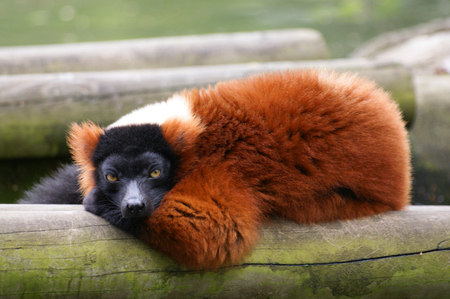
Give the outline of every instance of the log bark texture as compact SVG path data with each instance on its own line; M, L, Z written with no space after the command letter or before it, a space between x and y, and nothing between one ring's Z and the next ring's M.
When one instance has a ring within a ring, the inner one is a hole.
M142 105L166 99L173 93L188 88L206 86L222 80L238 78L257 73L298 68L321 68L340 71L351 71L374 80L391 93L393 97L400 105L407 120L412 121L415 107L413 83L410 72L407 68L394 64L364 60L343 60L326 61L256 63L147 70L50 74L0 76L0 158L39 157L49 157L61 155L66 152L65 133L69 124L75 121L91 120L105 126L119 117Z
M45 298L49 297L104 298L172 298L176 297L197 298L422 298L444 298L450 293L450 206L413 206L404 211L394 212L357 220L328 223L309 226L282 221L275 221L262 229L260 242L242 265L237 265L214 272L196 272L182 268L138 240L111 226L102 219L84 211L81 206L31 205L0 205L0 298Z
M450 75L419 75L414 78L416 88L417 100L416 99L417 110L415 122L410 131L411 148L412 148L415 177L414 190L414 194L418 201L423 203L438 204L450 204Z
M143 39L105 42L19 47L10 47L0 48L0 74L43 73L54 72L99 71L125 69L137 69L217 64L290 60L301 60L324 59L329 58L329 53L325 42L320 32L310 29L281 30L252 32L186 36Z
M411 140L414 145L417 152L423 155L424 160L423 164L427 165L432 169L437 169L442 168L450 174L450 165L449 161L450 155L450 75L443 75L439 76L416 76L415 81L417 88L417 104L420 109L418 109L416 122L411 131Z

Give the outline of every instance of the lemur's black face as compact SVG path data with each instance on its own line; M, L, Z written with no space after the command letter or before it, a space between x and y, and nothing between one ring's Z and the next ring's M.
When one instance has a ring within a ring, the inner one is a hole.
M170 162L159 154L150 152L145 152L135 157L131 156L112 155L105 159L97 171L98 173L98 179L97 186L102 192L115 206L119 207L123 218L130 218L147 217L158 207L162 198L171 189Z
M95 175L96 185L84 200L84 205L87 210L104 218L114 225L131 233L138 233L141 222L148 217L158 208L164 196L173 186L173 180L177 159L161 135L159 126L144 125L112 129L108 130L101 138L93 156L93 161L96 168Z

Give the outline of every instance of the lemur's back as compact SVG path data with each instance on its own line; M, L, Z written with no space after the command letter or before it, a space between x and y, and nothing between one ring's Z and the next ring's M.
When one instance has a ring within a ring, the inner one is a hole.
M294 71L257 76L247 79L220 83L213 89L195 91L189 95L192 111L206 128L201 137L201 155L217 155L217 161L224 159L240 160L236 175L240 180L249 181L250 186L262 200L274 202L273 210L297 221L306 222L351 218L401 208L408 203L410 186L410 162L407 134L398 107L387 94L371 82L346 74L342 75L313 71ZM312 206L318 207L309 213L304 210Z

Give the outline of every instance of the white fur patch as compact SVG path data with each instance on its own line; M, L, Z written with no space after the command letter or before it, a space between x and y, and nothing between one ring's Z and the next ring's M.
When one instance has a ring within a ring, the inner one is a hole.
M173 119L192 120L193 117L188 100L183 96L179 94L176 94L164 102L147 105L141 108L135 110L123 116L115 122L107 127L110 128L130 125L153 124L162 125L166 120Z

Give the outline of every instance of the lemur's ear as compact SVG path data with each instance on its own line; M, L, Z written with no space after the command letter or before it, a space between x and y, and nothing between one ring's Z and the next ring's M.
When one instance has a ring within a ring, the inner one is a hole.
M80 188L85 197L94 186L95 188L95 183L94 174L95 168L91 159L94 151L96 149L100 136L104 134L104 130L98 126L91 122L87 122L80 124L73 124L70 129L67 140L74 161L79 166L81 170L79 178Z

